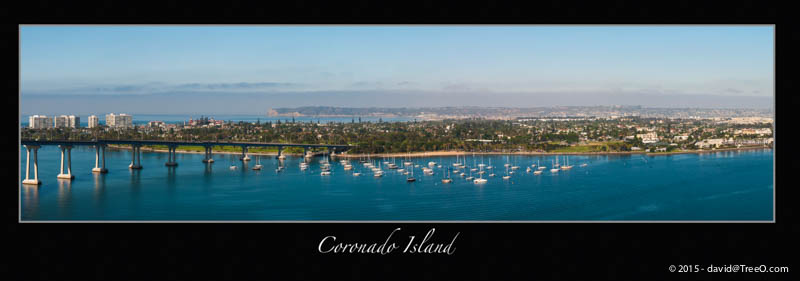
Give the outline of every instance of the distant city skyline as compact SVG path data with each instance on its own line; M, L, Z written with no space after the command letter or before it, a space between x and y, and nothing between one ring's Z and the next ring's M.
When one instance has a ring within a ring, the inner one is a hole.
M22 114L90 114L100 111L138 114L207 112L211 114L262 114L269 108L319 105L357 107L483 106L531 107L561 105L637 105L663 107L771 108L773 103L774 71L774 26L433 26L24 26L20 26L20 66L21 110Z

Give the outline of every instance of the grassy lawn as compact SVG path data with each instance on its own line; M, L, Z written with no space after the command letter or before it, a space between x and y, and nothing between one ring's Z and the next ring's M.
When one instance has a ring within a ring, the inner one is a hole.
M578 153L583 152L601 152L600 147L602 146L596 145L583 145L579 146L574 146L564 147L552 150L551 152L558 152L567 153L574 152Z
M603 152L601 147L611 144L615 144L620 145L624 142L591 142L587 145L581 145L565 147L560 148L552 150L551 152L570 153L595 152Z

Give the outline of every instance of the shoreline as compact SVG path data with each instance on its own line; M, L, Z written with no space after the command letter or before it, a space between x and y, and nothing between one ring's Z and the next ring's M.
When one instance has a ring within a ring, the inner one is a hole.
M638 154L652 156L659 156L683 154L696 154L711 153L727 151L738 151L768 149L774 148L759 146L757 147L723 148L712 150L693 150L666 152L626 151L622 152L475 152L453 151L416 152L408 153L392 153L370 154L339 154L333 155L333 157L346 158L381 157L398 157L402 158L409 157L413 158L436 157L460 156L476 154L477 155L631 155ZM278 156L277 152L248 152L247 155L255 155ZM167 149L158 149L143 147L141 151L168 153ZM202 151L182 150L177 149L175 153L204 154ZM241 152L221 151L214 151L213 154L241 154ZM130 150L130 146L115 146L109 145L109 148ZM302 157L303 153L291 153L285 152L281 155Z
M681 154L696 154L711 153L727 151L741 151L748 150L773 149L768 147L741 147L739 148L722 148L714 150L695 150L664 152L656 152L652 153L643 151L606 152L474 152L452 151L419 152L407 153L394 153L372 154L347 154L337 155L334 157L349 158L374 157L412 157L410 158L427 157L452 156L476 155L630 155L639 154L651 156L655 156Z

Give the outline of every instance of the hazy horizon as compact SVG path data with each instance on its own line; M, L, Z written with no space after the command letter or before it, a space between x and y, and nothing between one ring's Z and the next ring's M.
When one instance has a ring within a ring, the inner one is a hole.
M25 115L40 114L94 114L112 112L124 112L134 114L194 114L200 112L210 114L264 114L271 108L291 108L309 106L323 106L365 108L372 107L392 108L451 107L493 107L524 108L566 106L634 106L668 108L732 108L773 109L773 97L746 97L741 96L725 97L705 95L613 95L609 98L590 94L561 94L545 99L536 99L534 104L520 105L531 96L521 96L493 94L490 99L484 94L462 94L436 96L432 98L424 93L391 94L378 101L371 100L372 92L360 93L341 92L320 96L316 93L293 93L292 98L283 97L279 94L237 94L235 98L219 98L211 94L132 95L98 96L57 96L53 95L28 97L28 102L23 101L20 112ZM75 110L79 108L89 108L86 104L106 104L95 110ZM213 104L206 104L198 101L213 100ZM305 102L296 102L297 97ZM453 99L458 99L458 104L453 103ZM405 104L398 104L406 100L410 101Z
M163 113L260 114L271 108L311 106L366 107L420 107L469 106L514 107L622 105L639 105L649 107L774 108L774 26L535 26L207 26L24 26L20 27L20 110L30 114L81 114L99 112Z

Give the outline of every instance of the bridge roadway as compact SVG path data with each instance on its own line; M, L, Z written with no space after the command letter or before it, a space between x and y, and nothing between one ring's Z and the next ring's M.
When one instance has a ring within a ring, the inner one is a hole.
M348 145L276 143L217 141L174 141L152 140L103 140L81 141L59 140L52 141L28 140L22 140L21 144L27 149L26 175L23 185L38 185L42 183L38 178L38 149L43 145L57 145L61 150L61 170L57 178L70 180L75 178L71 171L71 150L73 146L92 146L96 148L95 166L91 171L97 173L106 173L105 162L105 147L110 144L119 145L132 145L132 161L128 168L133 169L141 169L140 159L141 151L141 146L156 145L167 145L169 156L165 166L177 166L175 159L175 151L178 146L203 146L205 150L205 156L202 162L207 163L213 163L212 150L213 146L237 146L242 148L241 161L249 161L248 153L248 147L278 147L278 159L283 159L282 151L284 147L304 147L304 156L309 157L308 150L312 148L327 148L332 156L338 151L345 151L353 146ZM30 179L31 150L33 153L34 178Z

